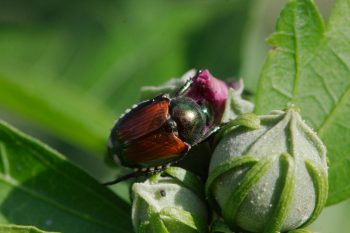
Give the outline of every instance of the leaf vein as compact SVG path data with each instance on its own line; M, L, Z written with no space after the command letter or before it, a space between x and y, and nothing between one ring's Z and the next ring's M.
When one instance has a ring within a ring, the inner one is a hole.
M346 63L346 61L344 61L344 59L340 57L338 53L330 46L329 47L331 52L332 52L339 62L341 64L344 66L348 73L350 73L350 69L349 64Z
M288 92L275 86L274 82L273 84L272 82L272 89L277 93L284 97L287 97L287 99L291 99L293 97Z
M298 42L299 40L297 32L296 25L297 24L295 21L297 17L295 14L297 13L294 10L293 15L293 30L294 38L293 36L294 42L295 51L294 57L295 63L295 76L293 82L293 86L291 102L295 102L294 101L298 93L298 85L300 74L299 59L298 55L299 49L299 44Z
M331 98L334 104L335 103L336 103L338 99L334 93L333 93L329 87L329 85L326 80L328 80L325 77L318 73L317 69L315 69L311 66L310 65L310 69L312 69L312 70L316 76L317 77L321 80L321 82L327 93Z
M346 124L340 122L336 122L336 126L337 125L342 128L346 129L350 131L350 126Z
M282 47L280 45L277 49L281 51L282 52L284 52L290 54L295 55L295 52L292 50L286 47Z
M60 175L61 176L65 178L70 182L73 182L75 186L80 187L84 190L96 197L103 202L105 202L110 208L114 208L117 212L120 212L115 203L111 201L105 197L100 195L96 193L94 189L91 189L84 185L80 182L75 181L74 179L54 166L44 157L40 156L40 154L34 149L27 145L21 141L15 139L14 135L6 131L3 131L12 142L7 142L13 144L16 146L20 146L33 153L34 156L48 168L54 171ZM58 153L48 147L45 146L45 150L49 150L49 153ZM59 155L55 155L64 161L66 161L64 157L62 155L58 154ZM39 143L32 139L28 138L26 139L32 142Z
M4 176L6 177L10 177L10 167L7 154L5 144L2 142L0 142L0 155L3 166Z
M321 138L323 134L326 127L331 123L332 119L336 114L338 110L342 105L347 103L347 101L346 101L350 95L350 85L349 85L346 90L343 94L338 102L334 105L332 109L329 113L325 118L318 128L318 130L317 131L320 136Z
M78 186L95 196L99 198L99 199L107 204L112 208L118 209L115 205L116 204L107 199L103 196L100 195L93 190L84 185L80 182L75 181L74 179L65 173L61 171L54 166L44 158L42 156L41 157L37 151L29 147L25 144L19 141L16 141L16 143L20 145L22 147L27 149L28 150L40 161L48 168L54 171L60 175L61 176L74 183L74 185Z

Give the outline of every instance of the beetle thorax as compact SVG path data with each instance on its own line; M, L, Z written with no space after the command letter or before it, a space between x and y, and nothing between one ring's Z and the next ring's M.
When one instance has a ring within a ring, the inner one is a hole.
M203 134L206 122L206 118L200 106L196 102L189 98L185 97L179 97L172 100L170 107L170 115L172 119L176 122L179 135L180 138L190 144L193 144L199 141Z

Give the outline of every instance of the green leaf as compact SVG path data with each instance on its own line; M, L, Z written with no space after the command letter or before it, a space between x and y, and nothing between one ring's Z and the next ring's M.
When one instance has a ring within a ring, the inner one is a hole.
M268 54L260 78L256 101L256 112L261 114L276 109L284 108L290 103L300 107L303 117L317 132L326 145L331 166L329 170L329 176L330 186L328 204L332 204L342 201L350 196L350 186L348 181L350 177L350 128L348 124L348 117L350 113L350 56L350 30L348 22L350 21L350 0L338 0L333 9L327 25L325 26L323 20L312 0L291 0L282 11L277 23L276 31L268 40L272 48Z
M34 139L18 131L0 120L0 223L7 223L36 226L44 230L53 230L67 232L103 233L130 232L131 228L129 206L113 193L80 169L65 160L63 156Z
M36 79L29 82L24 82L18 79L0 76L0 106L4 107L34 121L38 122L48 130L62 138L68 139L86 149L92 150L101 154L105 151L107 138L115 117L112 112L95 99L86 95L77 89L56 81L49 81L46 79Z
M39 230L38 228L30 226L26 226L12 225L4 225L0 224L0 232L3 233L53 233L55 232L50 232Z
M207 232L207 224L200 216L196 216L196 214L192 213L190 213L182 209L174 207L164 207L160 212L160 216L168 225L172 224L174 228L179 228L180 230L181 225L183 225L182 227L190 228L192 232L198 232L202 233Z
M153 212L149 213L150 217L150 224L152 231L149 233L169 233L169 230L168 232L167 228L161 218L161 217L158 212L152 211Z

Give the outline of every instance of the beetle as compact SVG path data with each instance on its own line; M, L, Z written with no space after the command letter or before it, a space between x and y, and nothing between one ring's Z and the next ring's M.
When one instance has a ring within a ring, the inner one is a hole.
M116 179L110 182L105 183L105 185L111 185L129 178L160 171L183 158L189 151L194 146L204 141L221 127L214 122L215 114L210 104L205 100L196 100L186 95L195 80L202 71L198 71L196 75L185 83L176 93L172 98L169 94L162 94L157 96L152 99L144 101L127 110L116 122L110 133L108 147L116 162L126 167L134 168L134 172Z

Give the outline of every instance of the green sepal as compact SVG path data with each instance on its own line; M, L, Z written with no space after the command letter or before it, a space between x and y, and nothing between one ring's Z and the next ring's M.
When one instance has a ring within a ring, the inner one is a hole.
M247 172L244 177L241 181L239 187L235 189L232 193L224 206L225 206L222 211L222 216L232 229L236 228L235 221L236 215L241 205L244 201L254 185L255 185L266 172L270 166L272 162L276 159L277 155L272 155L264 158L250 168Z
M204 201L204 185L196 175L191 172L186 170L179 167L167 167L169 168L165 169L162 175L168 175L180 182L187 188L193 191L199 197L203 199Z
M159 213L152 209L154 208L149 207L148 209L148 213L150 217L150 224L151 232L154 233L170 233L167 229L164 223L161 218Z
M143 222L139 225L138 232L139 233L151 233L152 231L150 222L148 220Z
M243 156L237 157L236 158L232 158L224 162L213 170L210 174L207 180L205 188L205 192L206 198L211 207L217 212L220 213L221 209L217 203L214 199L211 192L211 187L216 180L226 173L232 171L237 170L243 167L248 166L248 167L252 166L258 162L259 161L255 158L251 156L247 155Z
M260 119L256 114L252 113L245 113L241 115L240 115L235 119L229 122L228 122L226 126L224 126L224 129L229 129L235 126L243 126L250 129L259 129L260 127Z
M311 177L315 187L316 191L316 201L314 210L312 214L309 218L302 226L303 227L308 225L314 221L318 217L325 205L327 200L328 192L328 180L327 175L324 171L324 170L317 167L317 166L313 165L313 162L311 161L306 160L305 163L307 169Z
M282 172L284 172L284 182L283 186L277 205L274 206L273 214L265 228L263 233L271 233L280 232L288 213L288 209L291 203L293 196L294 189L295 183L295 170L294 161L292 157L287 153L283 153L280 157L282 164Z
M213 183L222 175L226 173L242 167L243 166L251 166L257 163L259 159L252 157L254 156L247 155L243 156L232 158L224 162L214 169L210 174L207 180L205 188L206 197L208 198L210 195L210 189Z
M218 219L214 221L211 227L211 229L210 233L232 233L231 229L228 226L222 219Z
M192 229L196 232L203 233L208 231L207 223L203 221L202 221L200 217L196 217L195 214L191 213L188 212L178 208L173 207L169 207L167 208L163 208L160 212L159 214L163 220L168 218L174 221L178 224L182 224Z
M261 128L260 127L260 119L256 114L252 113L247 113L240 115L236 118L235 119L223 124L220 130L216 135L214 141L214 145L217 145L220 140L233 130L240 126L245 127L252 130Z
M159 214L157 213L155 213L150 216L150 220L152 228L152 233L170 233L166 227Z

